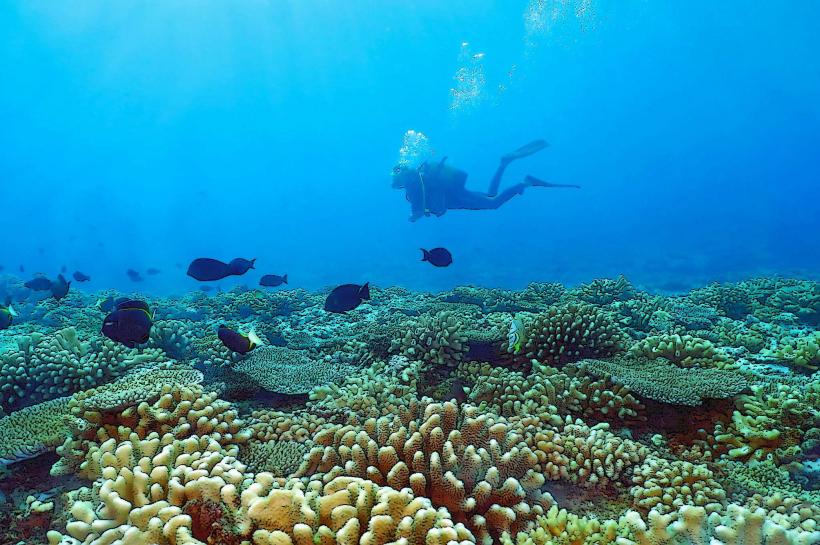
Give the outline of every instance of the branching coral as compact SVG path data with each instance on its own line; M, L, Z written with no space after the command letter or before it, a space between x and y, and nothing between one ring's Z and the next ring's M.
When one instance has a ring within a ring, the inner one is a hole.
M403 337L395 340L391 348L391 353L403 355L412 360L420 360L431 366L446 366L455 367L462 358L467 349L467 337L465 333L465 327L461 320L461 315L453 312L446 311L426 316L422 316L417 325L407 330Z
M536 470L537 456L509 426L486 415L478 416L476 411L463 411L451 403L428 405L422 418L403 422L397 418L384 417L367 421L361 429L345 426L321 432L315 438L316 445L300 470L301 474L324 474L325 482L342 475L365 478L394 489L410 488L416 496L429 497L433 505L447 508L455 521L464 523L483 544L495 539L504 531L516 532L525 528L526 524L550 506L551 498L540 490L545 477Z
M569 292L582 301L598 305L608 305L615 302L625 301L631 298L636 294L636 290L628 280L621 274L617 279L598 279L594 280L588 284L583 284Z
M474 543L473 537L463 525L453 523L446 511L433 509L429 500L414 497L409 490L397 491L357 478L337 478L328 482L292 480L278 483L269 473L247 475L244 466L206 437L191 437L180 441L164 434L139 441L107 442L91 453L84 472L95 483L72 494L71 519L67 526L68 537L53 531L47 535L51 544L81 541L89 545L101 545L117 540L127 543L149 543L157 545L220 543L226 544L251 543L255 545L333 543L357 543L377 545L398 542L441 544Z
M647 398L671 404L695 406L700 405L704 399L719 399L731 397L746 388L747 382L742 376L732 371L706 368L681 368L663 359L653 360L628 356L617 358L613 361L595 360L585 360L579 364L582 368L596 375L609 377L615 382L626 385L630 390Z
M726 499L726 493L714 477L714 473L704 465L675 460L671 461L655 456L649 456L640 467L635 468L632 478L633 485L630 491L636 508L648 512L651 508L661 513L667 513L684 505L694 505L703 507L709 512L717 512L721 510Z
M788 362L794 365L807 368L812 371L820 369L820 331L814 331L796 336L786 336L781 338L777 346L771 350L764 350L763 354L769 357Z
M662 357L680 367L693 367L697 366L706 367L727 368L736 367L735 363L722 351L714 346L710 341L687 335L670 334L650 336L634 344L629 350L630 354L639 358L645 358L652 359Z
M65 396L97 386L120 376L137 366L165 361L165 356L160 349L129 349L120 344L98 337L89 342L81 342L73 328L66 328L52 335L33 334L18 339L19 349L0 354L0 405L8 410L59 397Z

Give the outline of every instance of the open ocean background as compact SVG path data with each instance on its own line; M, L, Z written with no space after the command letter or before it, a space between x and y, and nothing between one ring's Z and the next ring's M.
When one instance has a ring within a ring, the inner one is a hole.
M197 288L184 270L193 257L258 258L256 272L219 283L224 290L240 282L255 285L261 273L289 274L292 287L312 288L351 281L436 290L467 284L516 288L533 281L577 282L624 273L639 287L676 291L707 282L774 273L820 279L820 2L600 1L552 2L539 19L528 1L212 1L120 2L0 2L0 265L26 279L38 271L53 277L63 265L93 277L81 290L111 288L160 294ZM484 191L501 155L535 138L547 138L551 147L510 167L503 188L529 173L558 183L580 183L582 191L531 189L498 211L457 211L411 224L404 194L390 188L390 172L407 129L425 132L438 157L470 172L468 187ZM484 78L473 100L453 108L454 76L461 67ZM454 266L439 271L419 262L419 247L448 246L455 258ZM150 267L164 271L136 285L124 273Z

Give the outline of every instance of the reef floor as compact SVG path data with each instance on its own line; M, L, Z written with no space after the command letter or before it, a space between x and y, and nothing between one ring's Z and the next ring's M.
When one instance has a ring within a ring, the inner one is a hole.
M0 335L0 544L168 545L195 544L257 545L490 543L548 545L819 544L820 535L820 283L774 276L705 286L675 297L646 293L621 276L572 287L539 282L517 291L468 287L437 294L372 287L370 300L344 315L324 311L326 291L237 289L229 292L158 298L137 294L71 292L59 302L51 298L16 305L19 316ZM131 349L100 334L106 298L126 295L147 302L153 316L149 341ZM253 330L264 343L243 355L229 350L216 336L221 323L244 335Z

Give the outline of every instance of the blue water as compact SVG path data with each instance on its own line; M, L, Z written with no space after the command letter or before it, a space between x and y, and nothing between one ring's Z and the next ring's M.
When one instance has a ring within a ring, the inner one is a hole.
M814 2L546 2L566 8L527 24L528 1L228 1L4 2L0 5L0 234L0 264L15 274L19 265L53 276L64 265L93 276L84 289L118 288L180 293L197 285L183 274L189 260L201 256L258 258L258 273L288 273L292 286L313 287L359 281L440 290L465 283L518 288L533 280L575 282L624 273L640 286L662 288L768 273L820 277L820 38L817 33L820 5ZM390 172L408 128L426 133L437 157L470 172L469 187L484 191L501 154L539 137L550 141L549 149L510 166L504 185L532 174L557 182L582 184L582 191L532 188L497 211L457 211L411 223L403 193L390 188ZM482 65L486 81L475 103L451 109L457 69ZM420 264L418 247L447 246L455 255L455 266L440 271ZM125 269L162 269L139 286L128 281ZM221 287L257 280L253 276L221 282Z

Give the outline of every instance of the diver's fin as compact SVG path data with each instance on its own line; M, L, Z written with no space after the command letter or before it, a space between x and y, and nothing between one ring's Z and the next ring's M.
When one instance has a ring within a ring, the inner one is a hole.
M573 184L557 184L549 182L544 181L529 175L525 176L525 183L530 186L537 187L562 188L581 188L581 186Z
M539 139L531 142L503 156L502 160L507 162L529 156L547 147L549 145L545 140Z
M247 335L248 340L255 346L263 346L264 344L260 338L258 336L252 328Z

